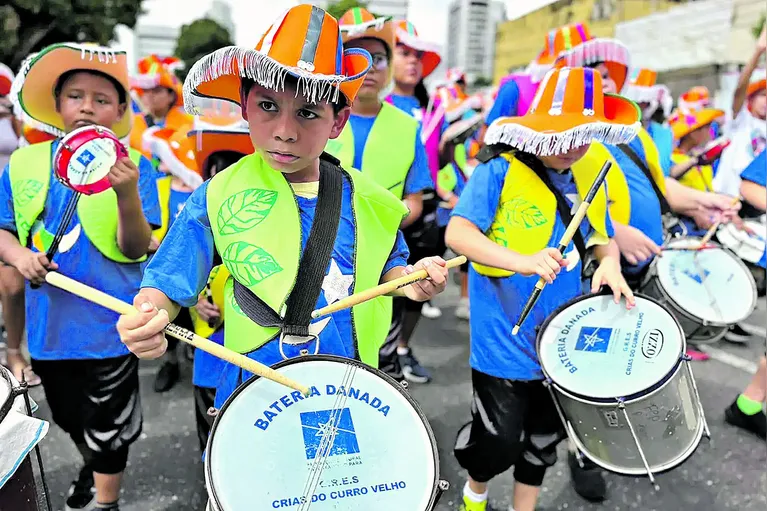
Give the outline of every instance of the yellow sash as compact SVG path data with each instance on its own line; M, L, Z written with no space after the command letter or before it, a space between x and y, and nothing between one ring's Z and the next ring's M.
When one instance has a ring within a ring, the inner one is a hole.
M683 176L679 180L680 183L688 187L701 191L709 191L713 190L713 169L711 165L699 165L692 168ZM692 158L684 153L674 152L671 158L673 163L677 164L689 161Z
M224 290L226 282L230 274L226 267L222 264L213 268L209 276L207 288L203 295L209 290L213 303L220 309L220 319L218 324L221 324L224 320L225 309ZM214 333L216 329L210 327L206 321L202 320L194 308L190 308L190 313L193 323L195 333L203 337L208 338Z

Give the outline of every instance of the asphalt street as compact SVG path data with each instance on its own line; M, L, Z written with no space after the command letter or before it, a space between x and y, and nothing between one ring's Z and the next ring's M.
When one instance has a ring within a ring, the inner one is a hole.
M659 476L660 491L652 488L647 479L607 474L609 499L601 505L588 504L571 489L564 444L560 445L560 461L547 474L540 503L541 510L595 510L720 511L724 510L761 511L767 509L767 445L755 437L723 423L723 411L746 385L764 347L764 339L755 337L750 344L741 346L722 342L710 348L712 360L694 363L694 370L712 437L710 441L705 439L691 458L678 468ZM157 394L151 389L158 363L148 361L140 370L145 422L142 436L132 449L122 495L122 511L203 510L206 499L194 422L190 363L182 365L182 381L167 394ZM468 324L455 319L453 312L458 299L457 287L453 285L436 302L443 309L443 317L438 320L422 319L413 345L421 361L433 371L434 381L427 385L410 384L410 392L423 408L435 433L440 450L441 477L452 484L437 507L437 511L456 510L465 476L451 452L458 428L469 419L470 382ZM53 426L41 445L55 510L62 508L68 486L78 469L78 456L72 444L59 428ZM503 509L510 507L513 481L510 473L493 480L490 489L491 502ZM749 322L763 329L767 320L765 303L763 298ZM39 416L48 420L49 414L42 390L37 388L31 393L40 405Z

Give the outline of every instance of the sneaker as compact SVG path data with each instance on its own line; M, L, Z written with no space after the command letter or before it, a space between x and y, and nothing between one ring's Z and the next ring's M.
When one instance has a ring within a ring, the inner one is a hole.
M180 374L179 365L178 363L165 362L160 368L157 374L154 384L154 391L158 393L166 392L173 388L179 379Z
M580 466L576 456L573 452L568 452L568 463L570 470L572 486L576 493L586 500L590 502L598 503L604 501L606 497L606 483L601 468L586 458L583 458L583 467Z
M729 424L745 430L754 434L763 440L767 439L767 416L763 410L754 415L747 415L738 408L736 399L725 411L725 421Z
M746 330L739 324L736 323L729 328L725 335L724 339L729 342L739 344L745 344L752 338L752 334Z
M402 381L404 378L401 366L399 360L399 355L392 360L386 360L386 361L379 359L379 370L385 373L392 378L398 381Z
M421 311L421 315L429 319L436 319L441 317L442 313L441 309L433 305L428 301L423 304Z
M404 355L398 355L400 366L401 364L403 376L409 381L417 383L427 383L431 381L431 377L428 371L424 368L421 365L414 356L412 350L408 348L408 353Z
M455 314L456 318L461 320L468 321L470 318L469 306L469 302L468 298L461 298L455 310Z
M710 359L710 355L704 352L697 350L690 346L687 347L686 353L691 359L693 361L706 361Z
M501 511L497 508L491 506L487 500L480 503L475 502L471 500L464 496L462 501L458 509L460 511Z
M77 480L72 482L68 492L65 504L64 511L90 511L95 509L96 503L96 495L92 471L83 467L80 472Z

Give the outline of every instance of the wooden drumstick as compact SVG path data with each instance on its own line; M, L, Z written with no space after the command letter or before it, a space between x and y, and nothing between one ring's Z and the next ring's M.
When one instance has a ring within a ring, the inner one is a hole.
M700 244L696 250L704 248L711 239L718 229L722 222L722 217L717 222L712 225L701 240ZM733 198L730 204L731 207L734 207L739 202L740 198L737 196Z
M361 303L390 293L396 290L406 286L428 278L427 270L423 269L358 293L353 294L332 304L316 310L312 312L312 318L315 319L346 309L350 308ZM447 261L445 267L449 269L457 267L465 263L467 260L465 256L459 256Z
M299 391L308 396L310 392L309 388L289 378L265 365L200 336L188 330L170 323L165 328L165 333L173 337L252 373ZM108 309L123 315L134 314L138 312L133 306L105 293L56 272L48 272L45 279L47 283Z
M606 161L592 184L590 189L578 208L561 239L558 246L558 250L563 254L580 226L594 197L601 186L612 164L610 161ZM521 325L529 314L540 295L541 292L546 285L546 280L542 277L540 277L521 313L520 316L512 330L512 335L516 335L519 332Z

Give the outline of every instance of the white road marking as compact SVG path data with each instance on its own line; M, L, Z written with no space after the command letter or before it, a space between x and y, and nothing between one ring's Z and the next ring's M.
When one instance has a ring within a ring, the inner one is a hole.
M706 345L696 345L695 348L709 355L713 359L730 366L748 373L752 374L756 372L758 364L740 357L718 348Z

